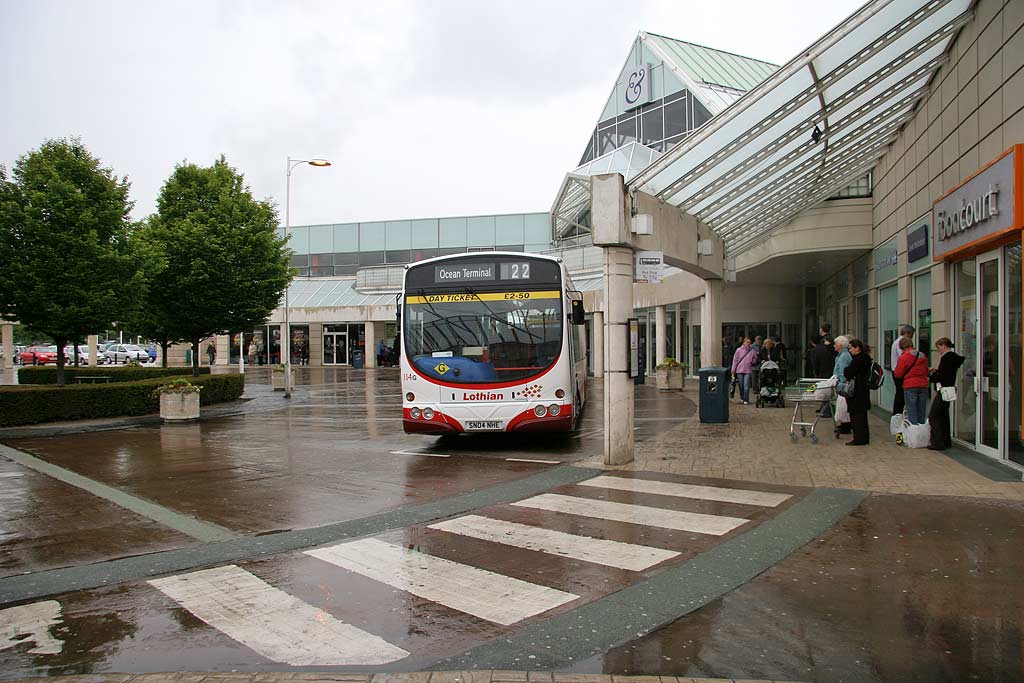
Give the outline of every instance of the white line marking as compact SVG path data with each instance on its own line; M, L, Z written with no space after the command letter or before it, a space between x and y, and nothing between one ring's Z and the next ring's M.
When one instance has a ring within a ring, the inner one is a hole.
M511 462L540 463L538 464L561 464L561 461L553 460L536 459L516 458L507 458L504 460Z
M459 611L502 625L509 625L578 599L576 595L418 552L371 538L310 550L306 554Z
M0 610L0 650L8 649L27 642L34 642L36 646L27 653L38 654L61 654L64 642L50 634L50 628L60 624L62 620L62 607L58 601L49 600Z
M723 535L748 522L746 519L669 510L665 509L553 494L543 494L525 500L512 503L513 506L541 509L561 513L592 517L635 524L715 535Z
M475 515L468 515L463 517L434 524L430 528L479 539L632 571L639 571L679 555L677 552L639 545L595 538L482 517Z
M579 482L577 485L660 495L769 507L774 507L792 497L787 494L765 492L659 481L608 476L599 476L592 479Z
M402 450L404 451L393 451L389 453L394 454L404 455L423 456L432 457L447 458L452 457L451 455L445 454L428 453L420 452L412 452Z
M23 472L5 472L0 474L0 478L17 478L23 476Z
M373 665L389 663L406 657L409 653L372 634L340 621L329 614L271 586L252 574L234 565L148 581L153 586L173 599L198 618L270 660L296 666L319 665Z

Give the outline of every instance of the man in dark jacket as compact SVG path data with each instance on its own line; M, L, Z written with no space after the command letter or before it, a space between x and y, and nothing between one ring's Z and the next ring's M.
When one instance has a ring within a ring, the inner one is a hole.
M812 373L814 378L828 378L832 376L835 362L835 355L834 348L828 344L825 338L819 336L810 357Z
M872 362L868 346L858 339L849 341L849 350L852 357L851 363L844 371L845 379L854 381L854 395L846 399L853 429L853 439L845 445L852 446L864 446L869 444L870 439L869 435L868 414L871 407L871 401L869 384Z

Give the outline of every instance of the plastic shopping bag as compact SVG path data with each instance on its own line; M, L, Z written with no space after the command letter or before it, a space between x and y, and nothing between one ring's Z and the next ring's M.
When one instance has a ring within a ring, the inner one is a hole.
M894 436L901 433L903 430L906 419L905 413L901 413L892 415L890 422L890 434Z
M927 422L923 424L905 424L903 434L904 445L910 448L924 448L928 446L930 438L930 427Z
M838 397L836 402L835 419L835 424L841 424L849 422L851 421L846 399L842 396Z

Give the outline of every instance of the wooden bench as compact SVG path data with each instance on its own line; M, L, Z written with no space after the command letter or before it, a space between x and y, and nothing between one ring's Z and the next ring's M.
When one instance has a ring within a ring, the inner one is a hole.
M97 383L101 382L106 383L110 383L112 380L112 376L75 376L75 382L79 384L84 383Z

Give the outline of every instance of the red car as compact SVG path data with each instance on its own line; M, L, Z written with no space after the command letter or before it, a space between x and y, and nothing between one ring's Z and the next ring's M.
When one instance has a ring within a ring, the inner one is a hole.
M23 349L20 355L21 361L23 365L32 365L57 364L57 346L30 346Z

